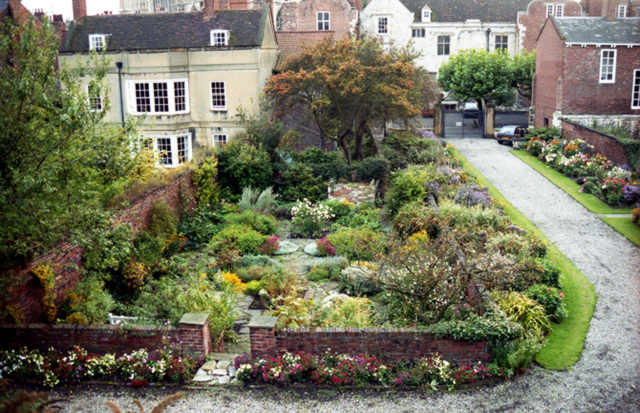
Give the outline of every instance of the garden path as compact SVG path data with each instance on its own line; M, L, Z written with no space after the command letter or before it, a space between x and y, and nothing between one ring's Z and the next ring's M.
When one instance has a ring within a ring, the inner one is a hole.
M574 368L567 371L549 371L535 366L514 381L474 391L430 395L422 392L368 393L320 389L302 393L289 392L284 390L243 388L236 391L226 388L224 392L193 392L170 408L171 412L281 412L285 411L342 412L396 412L400 411L443 412L638 412L640 404L640 250L558 188L510 153L510 149L491 140L473 139L450 139L451 143L517 208L582 271L595 287L598 300L582 356ZM122 406L130 403L132 398L138 398L146 405L152 405L166 395L166 391L147 389L143 392L132 390L108 390L83 389L74 391L71 403L65 404L65 411L104 412L104 401L113 400ZM63 389L53 391L53 397L68 397Z

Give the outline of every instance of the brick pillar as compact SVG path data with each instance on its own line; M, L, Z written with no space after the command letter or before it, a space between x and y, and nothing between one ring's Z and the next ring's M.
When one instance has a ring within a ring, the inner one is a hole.
M253 358L264 358L273 357L277 354L275 334L275 328L277 321L277 317L261 316L253 316L248 325L250 332L251 354Z
M496 105L492 102L485 104L484 137L487 138L491 138L491 139L495 138L495 130L494 126L495 118L495 109Z
M443 122L444 118L443 117L443 111L442 104L439 102L434 105L434 134L440 137L444 137Z
M199 359L203 359L209 353L213 351L211 337L208 322L208 314L186 313L180 320L177 334L182 343L182 347L184 351L196 355Z

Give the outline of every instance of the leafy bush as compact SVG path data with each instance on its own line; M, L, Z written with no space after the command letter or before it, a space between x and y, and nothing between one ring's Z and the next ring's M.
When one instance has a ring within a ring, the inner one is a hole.
M411 202L418 201L426 202L428 194L436 192L433 187L428 184L433 183L440 184L445 182L446 178L436 172L435 167L431 166L421 166L411 165L406 169L397 171L392 174L391 182L392 190L388 198L388 204L391 215L395 215L403 205Z
M539 259L538 262L542 268L541 283L551 287L562 288L561 278L562 275L559 266L553 261L549 259Z
M240 267L260 266L265 267L267 266L272 267L280 267L281 265L279 262L268 256L264 255L244 255L239 261L236 265L236 269Z
M297 286L298 276L295 272L286 270L281 267L266 267L262 279L265 283L265 289L270 299L273 299L277 297L285 297L289 296L293 297L297 297Z
M459 188L456 194L455 198L455 202L469 207L479 205L485 208L487 208L491 206L493 202L488 192L488 187L479 187L475 185L466 185Z
M278 225L277 220L272 216L259 213L249 210L245 210L244 212L237 214L228 214L224 216L224 221L230 225L245 225L264 235L273 235L276 233Z
M556 288L541 284L537 284L532 286L526 291L526 295L533 299L543 306L548 316L556 320L560 320L568 315L565 305L562 299L565 295Z
M259 248L267 241L269 237L258 232L247 225L229 225L223 229L213 237L209 245L215 253L219 253L223 251L236 250L242 255L250 254L255 255L260 253Z
M222 194L225 198L236 199L242 192L243 188L248 187L260 189L264 189L268 187L271 181L272 175L272 170L270 158L268 153L247 143L237 140L233 140L217 150L219 175L219 182Z
M380 214L380 210L372 206L361 205L355 209L354 213L336 220L336 224L339 226L355 228L365 227L375 231L386 231L387 227L381 222Z
M356 261L351 265L340 272L340 291L353 296L360 295L372 295L382 292L384 287L380 281L378 273L378 266L372 263L365 261Z
M506 314L509 319L522 325L525 336L532 334L539 335L547 332L552 328L543 306L528 296L515 292L507 292L493 291L490 296Z
M333 217L328 206L321 204L313 204L307 199L298 202L291 207L292 223L291 231L292 235L308 237L318 237L328 230L327 226L329 222Z
M640 226L640 207L637 207L632 210L632 222L637 225Z
M484 208L478 205L473 207L467 207L455 203L447 199L442 199L439 205L440 211L439 217L441 218L452 227L477 228L490 228L495 230L504 229L509 221L504 212L496 208Z
M273 192L273 188L270 187L262 191L258 189L253 190L250 186L243 189L241 198L239 202L239 208L240 212L244 212L246 210L252 210L252 211L264 214L271 214L276 210L277 204L276 198L279 196Z
M95 276L85 276L66 296L62 311L67 323L76 324L95 324L108 322L108 313L112 311L116 304L114 300L104 287L104 282Z
M203 160L194 170L192 179L195 187L195 195L198 208L203 209L217 205L219 201L219 188L216 181L218 174L218 159L214 155Z
M177 225L178 221L174 212L165 200L161 200L154 203L149 210L146 225L146 230L150 235L158 238L164 240L168 238L173 234L177 232Z
M116 229L103 227L97 228L92 235L91 243L87 245L83 257L84 269L89 273L99 275L103 280L108 281L112 279L112 275L117 273L128 264L132 255L134 249L133 242L134 237L130 225L127 224L118 226Z
M601 189L598 183L598 179L595 177L589 177L584 180L584 181L580 190L581 192L589 194L598 195L601 193Z
M348 228L329 235L328 238L331 244L335 248L336 254L344 256L351 259L359 259L367 261L376 259L378 255L384 252L385 247L384 234L377 232L365 227L360 228Z
M280 251L280 241L278 237L276 236L272 236L260 247L258 247L258 250L262 253L266 255L275 255L275 254L279 249Z
M358 180L368 182L375 180L385 180L389 172L390 164L386 159L379 157L369 157L364 159L358 164L356 169Z
M609 204L615 206L620 205L625 195L624 189L626 185L625 181L619 178L606 178L602 183L600 188L604 200Z
M311 168L303 164L296 163L289 166L282 174L282 183L279 187L279 191L284 202L293 202L302 199L307 199L313 202L320 201L327 198L327 187L320 177L316 176Z
M331 215L333 215L333 220L338 221L347 217L353 213L355 205L347 200L339 200L333 199L322 202L322 204L328 207Z
M421 201L416 201L404 205L398 212L393 221L394 228L399 237L406 238L414 234L425 230L431 238L436 238L438 233L439 223L435 210Z
M341 268L338 266L333 266L325 264L314 264L308 271L307 276L307 280L313 282L330 281L328 280L337 281L341 278L340 277Z
M259 296L260 291L265 289L266 287L266 282L262 280L252 280L248 282L247 281L245 292L248 296L249 295L256 297L260 297Z
M640 185L632 185L628 183L624 188L624 195L623 202L628 205L634 205L640 201Z
M216 210L201 210L188 217L182 219L178 227L178 232L184 234L187 239L187 248L196 249L203 245L208 243L224 226L221 224L223 217L222 213Z
M151 236L147 231L141 231L136 237L134 241L134 247L133 254L139 262L146 266L150 266L159 260L162 254L163 244L158 238Z
M244 282L247 283L261 279L265 270L265 267L257 265L250 265L252 266L240 267L236 267L235 270L236 275Z
M362 297L351 297L341 294L336 295L331 295L323 299L321 307L320 325L330 327L343 327L368 328L376 326L379 322L375 306L368 298Z
M332 256L336 255L336 250L331 244L330 240L326 237L320 239L316 244L319 256Z
M545 144L545 141L541 138L539 138L536 136L530 134L526 136L532 136L534 137L529 140L525 149L528 152L533 156L538 157L542 152L542 150Z

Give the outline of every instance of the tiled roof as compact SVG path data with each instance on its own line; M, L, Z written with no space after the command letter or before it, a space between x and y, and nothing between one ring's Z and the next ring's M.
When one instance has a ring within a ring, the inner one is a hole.
M277 41L279 48L279 52L275 68L275 70L280 70L288 57L298 53L302 50L304 46L310 45L314 45L320 42L327 36L334 35L334 31L277 31L276 34Z
M7 0L0 0L0 12L1 12L7 8L9 4L9 1Z
M268 13L264 10L228 10L220 11L210 19L203 19L203 12L181 13L134 14L87 16L74 29L70 29L61 51L66 52L87 52L89 48L89 34L109 34L107 50L145 50L202 47L210 46L210 31L215 29L230 30L229 47L259 46L262 41L260 30L263 13Z
M421 21L421 11L426 3L432 11L431 22L463 22L470 19L478 19L483 22L508 22L515 23L517 19L517 11L526 11L527 7L531 0L400 0L404 6L415 14L415 21Z
M561 36L566 43L587 44L608 44L612 45L617 44L640 44L640 18L631 18L617 19L614 21L608 21L604 18L600 17L567 17L565 18L554 18L554 22Z

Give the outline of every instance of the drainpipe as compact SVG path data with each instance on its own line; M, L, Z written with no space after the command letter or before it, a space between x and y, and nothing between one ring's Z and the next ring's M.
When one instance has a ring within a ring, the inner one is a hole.
M121 117L122 127L124 130L125 126L125 119L123 101L122 80L122 76L121 71L123 64L122 62L116 62L116 66L118 70L118 76L120 101L121 113Z
M486 31L487 41L487 51L490 51L490 39L491 29L489 28L488 27Z

